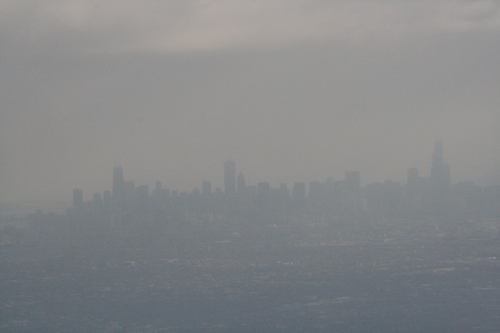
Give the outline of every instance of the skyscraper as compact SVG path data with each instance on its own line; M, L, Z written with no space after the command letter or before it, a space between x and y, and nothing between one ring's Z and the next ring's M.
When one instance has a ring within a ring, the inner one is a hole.
M236 191L236 175L235 162L231 160L228 160L224 162L224 181L225 195L228 196L234 195Z
M434 186L442 189L446 188L450 185L451 181L450 176L450 167L448 163L444 163L444 155L443 144L440 140L435 143L435 150L432 156L431 181Z

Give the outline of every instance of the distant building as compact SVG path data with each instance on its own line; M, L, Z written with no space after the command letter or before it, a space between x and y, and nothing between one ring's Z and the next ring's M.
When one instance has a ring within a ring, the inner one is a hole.
M163 192L162 189L162 185L160 181L158 179L155 184L155 188L152 193L153 197L158 199L161 198Z
M435 150L432 156L431 181L433 185L441 189L449 187L451 183L450 168L449 164L444 163L444 154L443 145L441 141L437 141L435 144Z

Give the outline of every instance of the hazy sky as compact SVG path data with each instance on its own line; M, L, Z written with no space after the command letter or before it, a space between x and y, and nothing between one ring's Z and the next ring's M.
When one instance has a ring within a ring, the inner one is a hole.
M0 201L39 200L71 200L72 188L83 188L86 201L95 193L111 188L112 167L122 165L126 179L151 186L160 179L166 188L190 191L210 179L215 187L223 185L223 160L233 159L250 184L268 180L273 187L283 182L342 179L346 170L360 170L363 184L392 179L404 183L408 167L418 167L421 176L429 175L434 140L444 141L445 159L451 165L452 181L492 179L500 164L500 1L394 1L390 0L352 1L208 1L1 1L0 10Z

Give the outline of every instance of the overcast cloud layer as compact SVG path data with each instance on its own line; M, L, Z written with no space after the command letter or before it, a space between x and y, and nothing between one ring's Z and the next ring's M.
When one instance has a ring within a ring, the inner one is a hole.
M236 1L232 0L212 1L116 1L9 1L2 3L2 39L6 50L14 53L27 51L49 53L99 53L150 52L169 53L195 51L229 50L235 48L276 47L304 42L322 43L331 40L346 41L350 43L362 43L370 41L382 41L407 38L419 34L432 34L437 32L498 31L500 27L500 15L499 4L493 1L284 1Z
M407 168L417 166L422 176L428 175L434 140L441 139L445 145L445 158L452 166L452 182L466 180L498 181L500 164L500 2L494 1L119 1L2 1L0 9L0 201L35 200L69 200L73 187L83 188L86 199L111 187L111 169L120 163L127 179L152 186L159 179L170 189L191 190L205 180L212 180L215 186L222 186L222 162L233 158L251 185L266 180L275 186L282 182L341 179L346 170L361 170L363 184L390 179L404 182Z

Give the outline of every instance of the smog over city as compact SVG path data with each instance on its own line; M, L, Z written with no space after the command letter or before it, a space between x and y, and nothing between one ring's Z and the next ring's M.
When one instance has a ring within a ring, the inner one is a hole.
M0 12L0 332L500 332L500 1L398 1L382 0L348 1L198 1L1 1Z

